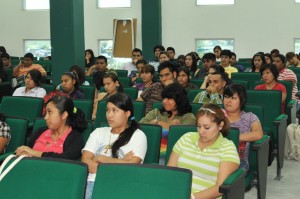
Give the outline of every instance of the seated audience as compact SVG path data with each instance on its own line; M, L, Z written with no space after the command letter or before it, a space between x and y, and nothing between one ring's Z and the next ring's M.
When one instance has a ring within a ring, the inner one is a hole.
M140 120L140 123L153 124L159 125L163 128L162 135L161 145L160 164L164 164L165 160L165 156L169 129L171 125L195 125L196 122L194 114L192 112L192 108L188 100L186 91L182 86L177 83L172 83L163 90L161 94L163 107L159 109L157 108L150 111L145 117Z
M104 88L106 92L99 92L96 100L94 100L94 105L92 117L93 121L96 117L97 109L98 105L98 101L107 99L114 94L118 92L123 92L123 88L122 84L120 84L117 74L114 72L108 72L110 73L105 73L105 75L103 77L103 82Z
M232 84L225 88L224 95L224 107L226 111L227 118L230 122L230 126L238 128L240 132L239 141L240 139L239 146L239 154L241 163L240 167L246 170L250 169L249 168L249 163L248 159L249 155L249 150L250 142L256 141L262 138L263 132L261 124L257 116L251 112L245 112L244 109L246 105L247 100L247 96L246 89L242 85L236 84Z
M21 146L16 149L16 155L19 156L24 154L30 157L47 157L67 159L76 160L81 157L81 151L84 146L84 142L81 133L87 126L84 113L79 109L75 108L72 100L68 98L60 96L55 96L48 101L46 107L46 112L45 119L47 124L47 128L41 128L34 132L33 132L32 136L28 139L27 146Z
M170 62L174 62L175 60L175 49L172 47L167 47L167 50L166 50L168 54L169 60Z
M265 64L267 65L263 65L260 71L261 73L262 80L264 81L264 84L258 85L255 88L255 90L278 90L282 92L282 98L281 113L283 113L284 115L285 103L287 92L285 87L283 84L279 83L277 79L279 75L279 73L275 65L271 64Z
M214 53L216 58L216 61L219 62L221 61L221 54L222 48L218 45L214 47L213 50Z
M240 64L237 64L237 60L236 53L232 52L232 55L229 61L230 65L238 70L238 72L244 72L245 70L244 66Z
M97 72L100 71L109 72L111 69L109 71L108 67L107 58L104 56L101 55L97 57L96 62L94 65L89 67L85 74L85 76L91 76Z
M219 191L219 187L231 173L238 169L240 162L236 148L233 142L225 138L229 132L230 125L222 110L218 105L211 104L207 104L199 109L196 120L198 132L191 132L187 133L180 138L174 146L168 162L168 166L179 167L192 170L192 194L191 198L217 198L222 195Z
M133 85L136 84L137 77L138 79L141 75L141 70L144 66L145 65L147 64L147 61L143 59L141 60L137 60L136 65L137 70L135 71L131 71L131 74L128 76L130 77L133 84Z
M266 64L273 64L273 60L271 54L269 53L265 53L264 56Z
M225 86L229 84L231 82L223 67L221 66L215 65L210 68L209 73L210 73L207 77L207 85L206 90L204 91L199 92L195 98L194 98L193 102L198 103L207 103L222 104L223 102L223 93ZM206 84L206 83L202 83L205 84Z
M43 98L46 94L46 93L45 89L40 87L42 77L40 71L33 69L28 72L25 77L25 86L20 87L15 90L13 94L13 96L21 96L32 97L36 97Z
M30 70L34 69L39 70L42 76L45 77L47 76L47 74L45 70L41 65L37 64L33 64L34 57L32 53L26 53L24 56L24 60L20 60L20 62L15 68L14 66L13 72L13 76L16 77L25 76Z
M154 83L141 93L140 97L136 100L141 101L145 101L146 103L146 108L145 113L147 114L152 108L152 104L155 102L162 101L161 94L165 87L170 84L175 82L176 74L176 72L172 64L168 61L161 63L158 68L159 78L160 78L160 82L158 82Z
M1 112L0 115L0 155L4 153L5 153L5 149L7 146L11 138L10 129L9 125L5 122L5 118L3 114Z
M297 82L297 77L293 71L287 68L286 67L286 60L284 56L285 55L279 54L277 55L275 55L273 59L273 63L276 67L279 72L279 75L277 79L280 80L289 81L293 82L292 99L298 100L298 104L299 102L299 101L296 96L296 95L298 91Z
M265 63L266 65L265 56L265 55L261 53L256 53L253 57L251 61L251 63L252 67L250 71L246 70L246 72L260 72L260 70Z
M230 60L232 56L232 52L229 50L222 50L220 56L221 54L221 61L220 65L224 68L225 72L227 73L229 78L231 78L231 74L237 72L238 72L238 70L232 66L230 64Z
M2 52L1 57L3 64L4 68L6 69L10 68L13 69L13 65L11 63L11 59L9 54L7 53L3 53Z
M286 59L287 61L286 66L289 67L300 67L300 57L299 55L294 53L295 52L288 52L286 55Z
M155 74L155 70L153 66L149 64L147 64L142 67L140 72L140 76L142 80L142 83L138 83L132 86L137 88L139 92L138 97L140 96L140 95L143 91L154 83Z
M181 66L177 72L177 80L180 85L185 89L188 94L189 90L193 89L197 89L197 86L194 84L190 83L190 72L188 68L189 67L183 66L182 67Z
M95 57L93 51L91 49L87 49L86 51L85 49L85 66L86 68L90 68L91 66L95 65Z
M188 68L190 72L190 77L193 78L196 73L197 67L197 58L194 53L190 52L192 53L188 53L185 57L185 66L188 67Z
M82 157L81 161L88 165L89 175L88 174L86 193L85 198L90 199L92 195L98 165L104 163L122 163L141 164L144 160L147 148L147 139L144 133L139 128L138 130L139 125L134 118L134 110L132 101L126 94L120 93L116 93L107 99L107 106L106 115L109 127L96 128L91 134L85 146L82 151ZM130 120L130 126L128 123Z
M137 48L136 48L132 50L132 61L126 63L119 69L126 70L128 71L128 75L130 75L132 71L136 71L137 70L136 63L138 60L142 60L143 59L143 55L142 50L141 50Z
M169 61L168 53L165 51L161 51L159 55L159 63L161 63L165 61Z
M197 69L193 78L195 78L204 79L208 74L208 70L209 72L210 67L216 64L216 59L215 54L211 53L207 53L203 55L202 59L203 65L204 67L200 69Z
M9 81L8 80L8 75L4 68L2 59L0 59L0 83L3 82Z

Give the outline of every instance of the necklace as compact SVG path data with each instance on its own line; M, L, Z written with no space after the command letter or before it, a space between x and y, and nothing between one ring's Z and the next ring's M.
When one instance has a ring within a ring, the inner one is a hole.
M106 146L105 149L104 153L107 154L108 150L112 148L110 147L112 147L110 141L111 143L111 133L110 131L109 143L110 144Z

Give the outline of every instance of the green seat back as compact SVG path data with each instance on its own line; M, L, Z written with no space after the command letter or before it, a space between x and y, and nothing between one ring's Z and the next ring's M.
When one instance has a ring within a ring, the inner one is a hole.
M145 118L145 111L146 103L143 101L133 101L134 111L135 120L138 121L140 121L144 116Z
M85 80L89 82L90 86L93 86L94 84L93 76L85 76Z
M203 105L202 103L190 103L192 107L192 112L196 117L199 110Z
M17 149L16 148L25 144L26 134L27 133L28 121L27 119L17 118L11 118L7 117L5 121L9 126L10 127L11 139L7 147L6 148L5 153L12 152L13 152Z
M120 83L122 84L124 88L131 87L132 87L132 85L131 78L129 77L120 77L118 78Z
M138 95L138 89L133 87L127 87L125 88L124 89L124 93L126 93L132 100L136 100Z
M83 93L85 97L85 99L89 99L94 100L95 92L95 87L93 86L86 86L82 85L81 87L80 85L80 89Z
M128 77L128 71L126 70L115 70L115 71L120 79L120 77Z
M141 199L139 198L147 199L162 198L167 199L182 198L190 198L192 174L190 170L179 168L168 167L157 165L120 164L99 164L98 168L92 196L93 199L100 198L121 199L119 198Z
M231 78L234 83L237 80L241 80L248 81L249 83L249 89L254 89L254 85L255 81L257 81L261 80L261 76L260 73L250 72L244 72L240 73L232 73Z
M54 198L65 198L80 199L84 198L88 169L87 165L80 162L56 159L36 158L23 158L2 180L0 184L0 193L7 198L21 198L25 199L34 198L53 199Z
M198 88L200 88L204 81L204 79L192 79L194 78L190 79L190 83L197 85Z
M41 87L43 88L47 91L45 92L48 93L56 90L56 86L51 84L41 84L40 88Z
M40 60L38 61L34 61L35 64L39 64L44 68L47 73L47 75L50 75L52 71L52 67L51 63L52 64L51 60Z
M296 74L300 74L300 68L298 67L289 67L287 68L291 70Z
M12 91L11 84L10 82L3 82L1 83L0 84L0 102L3 96L10 96L12 95Z
M197 95L199 93L205 90L206 89L190 89L188 93L188 99L190 103L193 102L194 99Z
M47 125L45 119L41 117L42 118L37 118L35 119L32 132L34 132L39 129L42 128L47 127Z
M86 120L91 120L92 116L93 108L93 100L87 99L75 99L73 100L74 104L75 107L80 109L84 112Z
M10 82L13 76L13 69L11 68L4 68L5 72L6 70L7 76L7 82Z
M275 138L275 142L277 139L277 130L275 126L273 124L274 119L279 116L281 112L281 95L282 95L280 91L270 91L252 90L248 90L247 93L247 105L255 105L262 106L264 111L264 116L262 121L261 122L263 127L271 129L272 133L271 138Z
M25 97L7 96L3 96L0 108L0 112L1 112L6 116L18 117L27 118L29 122L29 127L33 126L34 119L37 117L41 117L42 115L42 111L44 103L44 102L43 98Z
M146 124L142 124L141 123L140 128L145 134L147 138L147 150L144 161L143 163L146 164L156 163L157 165L159 162L160 150L160 146L162 134L162 127L158 125Z
M234 82L233 83L242 85L247 89L249 89L249 81L245 80L234 80Z

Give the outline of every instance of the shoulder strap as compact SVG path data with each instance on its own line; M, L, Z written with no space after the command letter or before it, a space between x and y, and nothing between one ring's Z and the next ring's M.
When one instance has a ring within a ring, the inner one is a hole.
M0 168L0 183L1 181L6 175L19 161L25 157L27 157L27 155L22 155L17 158L2 172L2 171L5 166L11 159L15 157L15 155L9 155L2 164Z

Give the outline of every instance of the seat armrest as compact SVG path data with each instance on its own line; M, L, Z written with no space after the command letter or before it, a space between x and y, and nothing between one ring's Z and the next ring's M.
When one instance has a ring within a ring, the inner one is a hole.
M275 126L279 126L285 122L286 122L287 118L287 115L283 114L282 114L275 118L274 122L273 120L273 125Z
M223 183L219 188L219 192L222 193L223 193L223 199L231 198L242 199L244 198L245 174L247 173L242 169L240 168L234 172L228 177L226 179Z
M264 136L259 140L256 141L252 143L252 149L256 151L256 150L260 150L261 149L266 145L269 143L270 139L270 137L266 135L262 135Z

